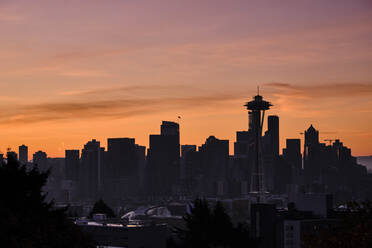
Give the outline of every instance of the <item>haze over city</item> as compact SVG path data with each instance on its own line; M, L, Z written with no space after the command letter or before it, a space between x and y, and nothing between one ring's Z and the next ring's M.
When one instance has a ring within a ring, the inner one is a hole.
M268 113L280 116L280 147L285 147L285 138L303 138L301 133L312 124L320 131L320 140L339 138L352 149L354 156L371 155L372 139L372 73L372 2L367 0L355 1L286 1L286 5L276 1L169 1L105 1L18 1L0 0L0 123L2 130L0 137L0 150L4 153L8 147L15 149L24 142L30 147L30 154L41 149L52 157L63 157L66 149L81 149L87 140L94 138L106 145L107 137L135 137L138 144L148 146L148 134L158 133L161 120L176 121L180 115L181 144L202 144L209 135L234 141L236 130L247 130L247 113L242 105L257 93L258 85L262 94L275 104ZM233 153L232 141L229 152Z

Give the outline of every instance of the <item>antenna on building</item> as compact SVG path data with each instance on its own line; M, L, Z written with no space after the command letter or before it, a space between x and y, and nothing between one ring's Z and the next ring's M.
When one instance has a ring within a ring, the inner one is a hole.
M257 86L257 95L259 95L259 86Z

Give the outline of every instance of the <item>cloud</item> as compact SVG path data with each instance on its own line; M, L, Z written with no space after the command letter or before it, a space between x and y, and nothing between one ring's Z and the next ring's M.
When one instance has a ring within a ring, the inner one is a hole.
M92 96L105 95L103 96L112 95L116 95L122 93L132 93L140 91L148 91L146 92L156 91L158 92L162 90L171 91L171 90L176 91L193 88L194 87L179 84L167 85L159 85L152 84L148 85L132 85L116 87L111 87L101 88L86 90L64 91L59 93L60 95L71 96L82 96L80 97L88 96Z
M242 96L235 94L222 93L224 94L203 95L184 97L171 96L162 98L145 98L137 97L130 99L110 99L108 94L106 99L95 101L86 99L84 100L75 100L60 102L48 102L39 104L20 106L15 107L11 109L4 109L0 115L0 125L22 125L33 124L48 121L61 121L74 120L97 119L120 119L149 114L159 113L170 110L182 109L199 108L207 106L211 107L220 106L229 101L234 100Z
M301 96L307 98L317 98L346 97L367 96L372 95L372 83L335 83L319 84L307 85L303 86L284 83L272 82L274 83L266 83L265 85L273 89L278 93L286 95L287 97L294 96Z
M264 90L272 100L276 106L280 111L286 112L292 115L305 118L328 116L334 114L340 113L340 110L346 111L361 112L360 105L365 101L365 107L369 108L372 107L367 101L372 95L372 83L330 83L301 85L278 82L264 83Z

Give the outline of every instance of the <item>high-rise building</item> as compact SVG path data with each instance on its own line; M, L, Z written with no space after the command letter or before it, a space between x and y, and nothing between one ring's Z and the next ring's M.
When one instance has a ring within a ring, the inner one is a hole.
M207 196L221 196L225 195L228 191L227 186L227 172L229 161L229 140L220 140L213 136L209 136L203 145L199 147L204 186L204 191Z
M181 155L180 178L182 185L183 195L187 195L193 198L198 196L199 192L202 192L203 187L202 180L201 162L200 158L200 154L197 150L197 145L181 145L181 151L182 157Z
M139 190L138 190L140 195L144 195L146 192L145 193L146 185L146 147L144 146L138 145L136 144L137 166L136 165L137 168L138 182L139 183L135 184L139 186Z
M93 139L93 140L84 145L84 149L82 150L81 159L81 169L80 173L81 179L80 181L81 185L81 193L84 198L90 200L96 200L102 196L103 192L102 193L103 187L103 180L102 175L104 164L104 148L100 147L100 142Z
M319 143L319 132L311 125L304 133L305 138L304 143L304 167L305 177L306 183L310 185L315 182L322 185L322 178L321 174L322 169L322 165L325 161L323 159L323 154L322 150L324 150L325 145Z
M47 158L47 154L46 153L42 151L39 151L33 154L33 163L38 166L38 167L40 171L45 171L49 169L48 164Z
M302 169L302 164L301 145L301 140L299 139L287 139L286 142L286 147L283 151L283 155L284 159L288 161L296 172L296 175L292 175L296 177L297 177ZM298 183L298 177L295 181Z
M305 136L305 143L304 141L305 148L311 145L318 145L319 143L319 131L316 130L313 126L314 125L310 125L310 127L304 132Z
M21 163L22 164L26 164L28 161L28 147L24 145L20 146L19 147L19 160Z
M65 150L65 177L68 181L69 180L77 181L79 177L80 161L80 151L78 150Z
M186 169L190 169L185 167L187 167L186 161L188 154L190 154L197 151L197 146L195 145L182 145L181 148L181 154L180 171L180 178L181 180L185 179L186 175Z
M147 157L148 164L147 165L148 172L147 174L149 186L147 187L150 195L166 195L168 196L176 192L177 184L179 177L180 151L180 147L179 124L174 122L163 121L161 127L161 135L150 135L150 144Z
M122 199L122 198L130 196L136 196L138 192L139 186L139 164L140 160L137 148L139 149L135 143L135 138L108 138L107 163L105 169L105 181L106 195L110 196L110 198Z
M18 160L18 154L16 152L12 151L8 150L10 151L7 151L7 158L9 159L10 158L14 158L12 159Z
M268 133L270 138L270 142L272 147L273 154L276 158L279 154L279 117L275 115L271 115L269 116L268 117Z
M250 185L253 162L254 154L254 143L255 139L254 134L251 123L248 131L240 131L236 132L236 141L234 144L234 154L233 165L231 173L230 192L235 196L247 195L249 191Z
M277 176L278 179L284 181L292 187L292 192L297 191L298 187L301 183L302 179L302 165L301 144L301 140L299 139L287 139L286 142L286 148L283 149L283 158L288 166L291 173L287 173L287 170L284 170L278 171Z
M161 135L166 136L175 136L179 138L179 124L174 122L167 121L163 121L161 125Z

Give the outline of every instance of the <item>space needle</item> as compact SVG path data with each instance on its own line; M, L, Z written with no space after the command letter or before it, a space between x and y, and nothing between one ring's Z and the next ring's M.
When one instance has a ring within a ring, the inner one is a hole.
M262 129L266 110L269 110L272 105L270 102L263 100L263 96L259 95L259 89L256 96L254 96L253 100L248 102L244 105L249 112L250 118L250 126L252 127L254 135L254 159L251 182L250 190L250 194L256 196L257 203L260 203L260 197L266 193L266 190L264 180L264 176L262 154L262 148L261 144L262 136Z

